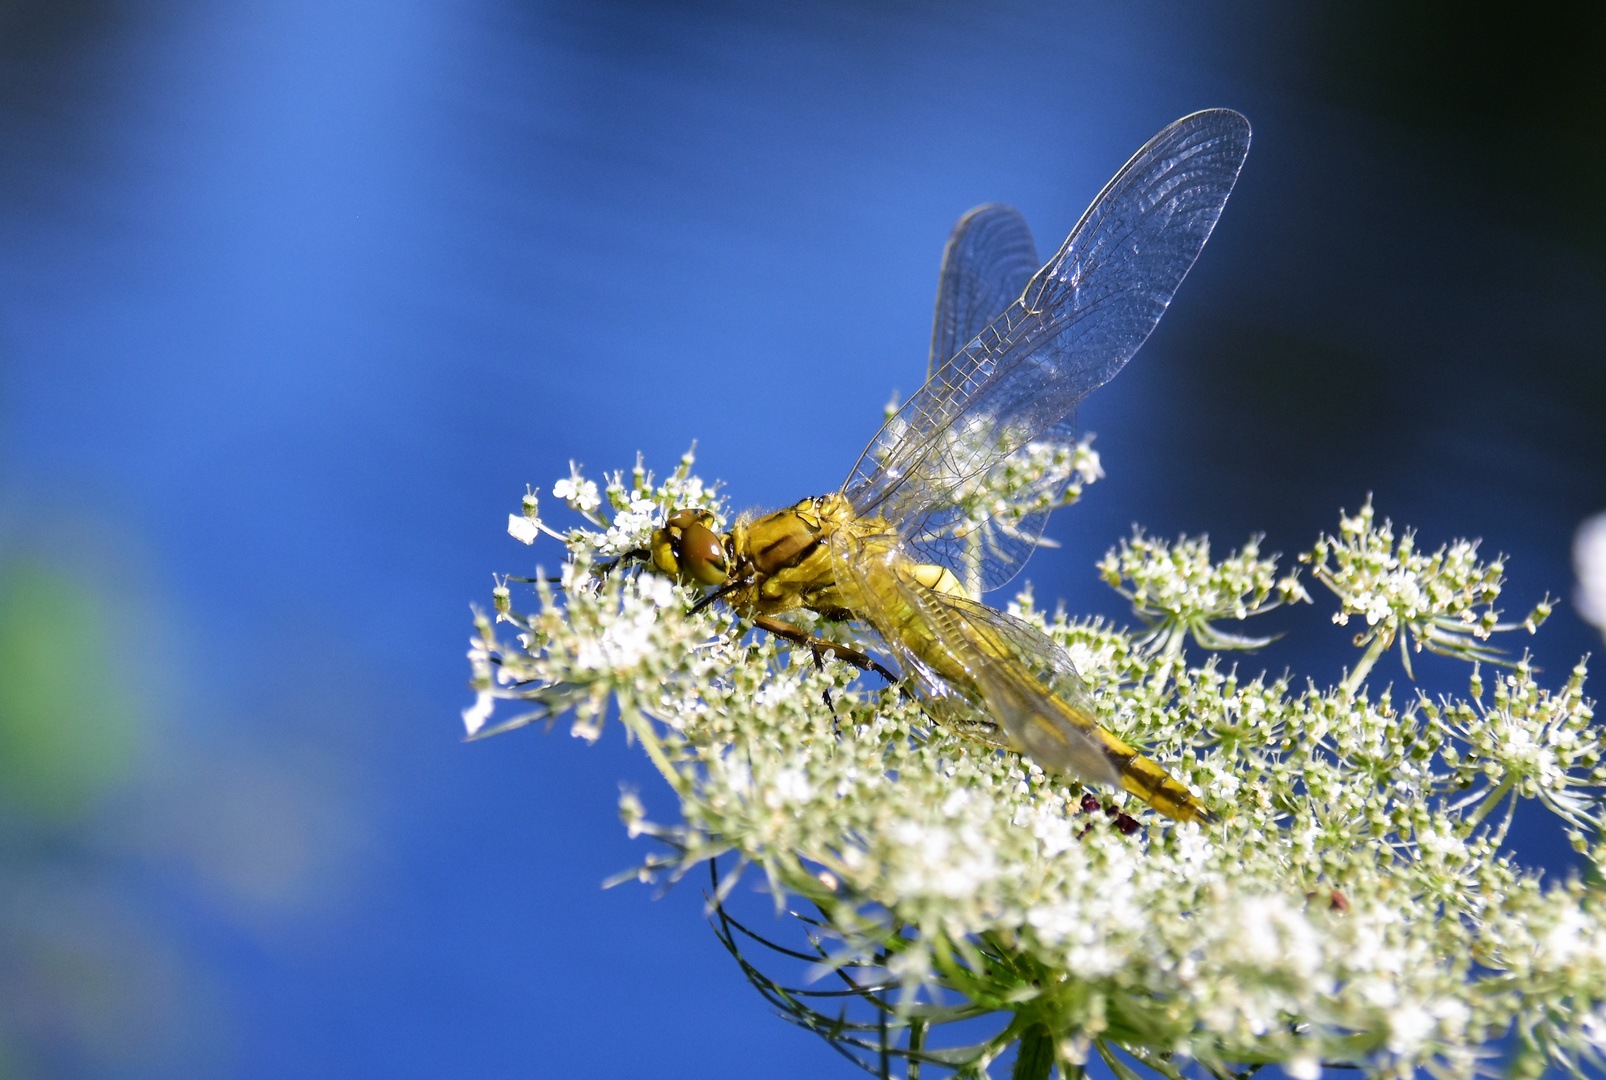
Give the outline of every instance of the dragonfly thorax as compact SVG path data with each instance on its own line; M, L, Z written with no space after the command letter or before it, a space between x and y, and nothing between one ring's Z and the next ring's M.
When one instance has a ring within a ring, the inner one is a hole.
M830 533L846 516L838 506L843 501L837 496L809 497L789 508L763 516L745 525L739 522L733 532L738 559L748 563L757 574L766 578L804 565L818 552Z

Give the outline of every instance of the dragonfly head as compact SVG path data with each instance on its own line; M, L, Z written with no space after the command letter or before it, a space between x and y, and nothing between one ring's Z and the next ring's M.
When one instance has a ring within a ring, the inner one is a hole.
M682 509L671 514L663 527L654 532L652 542L652 563L661 572L706 585L717 586L725 583L729 577L730 565L724 544L711 527L714 521L713 514L705 510Z

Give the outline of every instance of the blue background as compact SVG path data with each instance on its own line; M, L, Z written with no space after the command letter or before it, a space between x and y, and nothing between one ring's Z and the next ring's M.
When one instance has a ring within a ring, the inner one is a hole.
M528 573L557 546L520 547L503 530L527 482L548 490L573 457L596 475L644 455L662 473L696 437L701 475L725 480L736 506L774 506L839 485L894 389L908 394L922 376L941 243L961 211L995 199L1023 209L1046 255L1124 158L1170 119L1209 105L1237 107L1255 123L1255 148L1214 240L1139 360L1081 411L1110 476L1050 529L1065 544L1028 568L1042 601L1122 617L1090 565L1134 523L1297 552L1373 491L1380 514L1421 527L1425 546L1470 534L1511 555L1508 614L1571 588L1570 532L1606 502L1606 213L1596 193L1606 147L1605 21L1589 7L1433 4L1056 5L864 2L775 5L613 3L7 0L0 21L0 1076L851 1076L825 1045L769 1016L702 922L700 888L597 887L647 853L616 822L618 784L634 783L660 819L673 804L615 727L593 748L557 731L460 745L470 602L486 604L493 571ZM1270 620L1290 636L1247 664L1334 680L1354 653L1319 605ZM1552 683L1600 639L1564 605L1533 646ZM1524 857L1565 873L1571 857L1538 819L1518 821ZM1459 689L1462 671L1428 657L1422 686ZM1373 680L1405 682L1391 657Z

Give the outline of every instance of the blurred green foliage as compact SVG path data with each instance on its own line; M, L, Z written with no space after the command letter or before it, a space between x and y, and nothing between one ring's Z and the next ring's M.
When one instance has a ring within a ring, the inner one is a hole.
M109 621L103 604L87 584L41 561L22 557L0 565L0 797L13 811L60 824L78 820L130 773L138 745L136 719L111 662Z

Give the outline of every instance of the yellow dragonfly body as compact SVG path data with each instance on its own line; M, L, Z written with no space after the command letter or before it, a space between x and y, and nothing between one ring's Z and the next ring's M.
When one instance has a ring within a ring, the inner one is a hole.
M1164 769L1097 724L1088 692L1066 653L1036 628L981 603L974 594L1007 583L1039 542L1048 514L1070 481L1066 470L1031 469L1071 443L1074 406L1121 369L1150 333L1216 224L1248 150L1249 124L1231 110L1210 110L1179 119L1156 135L1112 179L1053 258L1040 268L1024 220L1012 209L991 204L969 212L956 226L945 249L928 381L883 425L840 490L716 532L707 511L679 510L654 534L651 559L659 569L705 585L755 626L893 676L858 650L813 638L783 617L800 609L867 625L881 639L906 685L934 718L991 744L1023 752L1043 767L1094 784L1121 787L1175 820L1209 821L1214 816ZM987 494L998 469L1028 478L1006 506Z

